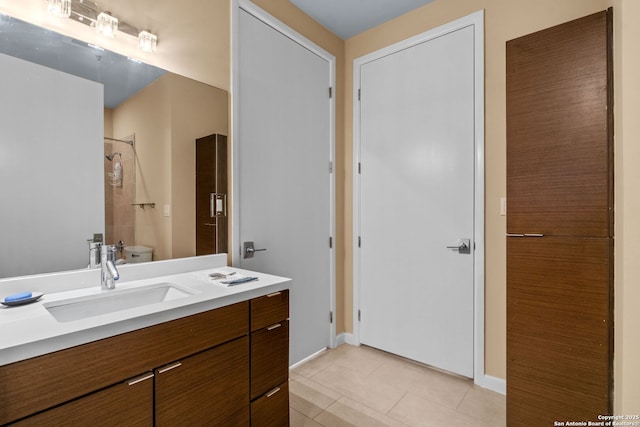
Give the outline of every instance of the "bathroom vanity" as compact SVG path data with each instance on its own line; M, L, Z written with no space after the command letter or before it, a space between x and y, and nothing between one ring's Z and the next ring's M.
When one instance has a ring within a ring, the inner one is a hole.
M42 300L27 306L0 309L0 327L8 339L0 347L0 423L20 426L35 425L237 425L288 426L289 279L224 267L216 267L134 280L117 285L115 292L82 288L45 295ZM125 298L139 291L171 284L188 295L104 314L56 318L48 311L67 303L76 304L105 297ZM256 281L225 287L208 276L216 272L231 272L258 277ZM121 277L141 275L139 266L128 270L121 268ZM217 261L220 256L204 257Z

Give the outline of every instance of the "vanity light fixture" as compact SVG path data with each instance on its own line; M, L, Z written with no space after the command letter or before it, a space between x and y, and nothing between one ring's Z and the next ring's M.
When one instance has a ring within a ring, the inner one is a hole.
M102 12L97 16L96 23L96 29L98 33L104 35L104 36L114 38L115 34L118 29L118 18L112 16L110 12Z
M134 26L120 20L107 11L102 11L96 3L91 0L47 0L49 13L56 16L65 17L88 26L94 27L99 34L107 37L114 38L117 33L122 33L137 39L139 49L145 52L155 52L158 40L158 37L149 30L140 30Z
M138 46L142 51L152 53L150 52L155 52L157 43L157 36L151 33L150 30L142 30L138 35Z
M59 17L65 18L69 18L71 14L71 0L48 0L48 12L53 15Z

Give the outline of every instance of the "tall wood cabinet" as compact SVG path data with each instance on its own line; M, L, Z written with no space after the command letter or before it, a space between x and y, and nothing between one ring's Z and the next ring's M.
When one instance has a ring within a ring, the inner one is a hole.
M612 412L613 309L613 166L612 135L613 125L611 40L612 36L612 11L608 10L507 42L507 311L507 425L519 427L553 425L554 421L597 421L598 416Z
M227 137L219 134L213 134L196 140L196 255L202 255L222 253L228 252L228 214L227 205L228 183L227 150Z

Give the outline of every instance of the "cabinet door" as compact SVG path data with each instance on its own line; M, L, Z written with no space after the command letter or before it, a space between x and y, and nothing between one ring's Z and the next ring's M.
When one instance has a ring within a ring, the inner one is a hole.
M529 238L509 237L507 241L507 321L509 326L507 332L507 425L522 427L552 426L554 421L579 420L597 421L598 415L611 413L610 401L612 333L610 270L611 239L560 237Z
M251 399L255 399L280 384L286 381L288 376L289 332L289 322L285 320L274 324L251 334Z
M609 13L602 12L507 42L506 50L507 130L507 194L508 206L507 227L508 233L540 233L552 235L608 237L613 233L611 211L613 207L612 117L613 107L611 102L612 84L608 84L611 74L611 62Z
M284 427L289 426L289 399L288 382L285 382L274 388L262 396L251 403L251 427Z
M208 425L235 425L239 419L248 419L249 407L249 338L246 336L158 369L156 371L155 404L156 426L168 426L187 425L191 426Z
M196 140L196 254L201 255L227 252L227 228L228 224L227 217L227 136L214 134Z
M148 373L139 377L91 394L87 396L30 417L11 425L16 426L54 426L58 425L77 426L153 426L153 373Z

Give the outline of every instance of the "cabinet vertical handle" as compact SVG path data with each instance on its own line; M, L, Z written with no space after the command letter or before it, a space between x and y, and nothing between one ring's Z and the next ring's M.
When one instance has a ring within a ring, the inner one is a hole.
M277 291L279 292L276 292L266 295L268 299L269 298L276 296L281 295L281 292Z
M276 387L276 388L272 390L266 394L266 397L269 398L276 394L277 393L281 390L279 387Z
M128 383L129 386L132 386L141 382L145 381L154 377L154 375L155 374L151 373L147 375L146 376L137 378L130 381Z
M282 326L280 323L276 323L278 324L275 324L266 328L268 329L266 330L270 331L278 328Z
M178 362L174 364L173 365L162 368L158 370L158 373L161 374L171 370L179 367L183 365L179 362Z

